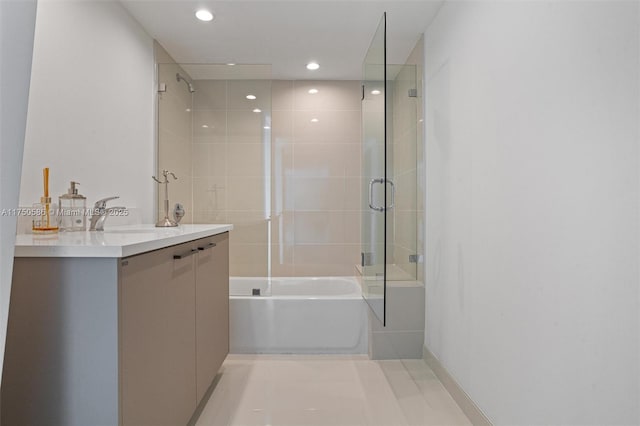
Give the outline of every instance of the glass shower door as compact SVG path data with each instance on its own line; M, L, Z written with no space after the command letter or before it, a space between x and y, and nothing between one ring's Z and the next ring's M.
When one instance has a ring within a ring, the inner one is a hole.
M386 213L392 202L392 185L387 179L386 159L387 153L387 88L386 45L386 12L379 24L363 63L362 92L362 182L361 187L362 235L361 272L364 298L380 321L385 325L386 259Z

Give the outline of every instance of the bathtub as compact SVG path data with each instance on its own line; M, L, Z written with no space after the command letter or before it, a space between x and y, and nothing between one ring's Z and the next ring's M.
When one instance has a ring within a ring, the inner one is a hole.
M238 354L256 353L277 354L366 354L368 349L367 342L368 330L366 304L362 298L360 286L354 277L319 277L256 278L230 277L230 352Z

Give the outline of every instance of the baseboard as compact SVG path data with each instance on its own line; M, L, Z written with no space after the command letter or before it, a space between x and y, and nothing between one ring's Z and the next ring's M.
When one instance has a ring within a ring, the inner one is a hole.
M187 426L195 426L200 417L212 394L215 388L222 377L222 373L218 372L214 378L211 384L203 396L200 402L196 408L191 418L187 424Z
M492 424L486 416L444 367L440 362L429 350L425 345L423 348L423 358L426 363L431 368L458 405L474 426L491 426Z

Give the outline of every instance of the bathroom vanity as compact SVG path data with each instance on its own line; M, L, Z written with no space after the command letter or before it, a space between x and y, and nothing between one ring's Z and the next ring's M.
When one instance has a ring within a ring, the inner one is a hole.
M229 349L228 236L232 225L182 225L177 228L121 228L98 232L67 233L51 237L19 235L17 239L1 394L2 424L59 425L187 425L207 393Z

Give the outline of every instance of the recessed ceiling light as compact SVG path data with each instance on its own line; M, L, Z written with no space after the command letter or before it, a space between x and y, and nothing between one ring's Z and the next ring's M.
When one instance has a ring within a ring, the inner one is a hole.
M208 128L209 126L205 124L201 126L203 127L201 128Z
M313 88L307 91L309 92L307 93L312 94L317 94L319 92L318 89Z
M254 113L258 113L262 112L261 109L256 108L256 109L253 110Z
M214 19L214 15L209 11L204 9L199 9L195 14L195 15L199 20L207 22L212 20Z
M237 64L233 63L228 63L226 65L230 66L234 66Z
M256 98L256 96L251 94L247 95L246 94L246 99L251 100L255 100Z
M308 70L316 70L320 67L318 63L314 62L311 62L307 64L306 67Z
M263 129L268 130L272 128L269 126L264 126Z
M318 122L320 121L316 118L312 118L310 121L314 123Z
M377 90L372 90L371 93L373 95L380 95L381 93L381 91L376 89Z
M191 110L192 109L188 108L184 111L189 112L191 112Z

